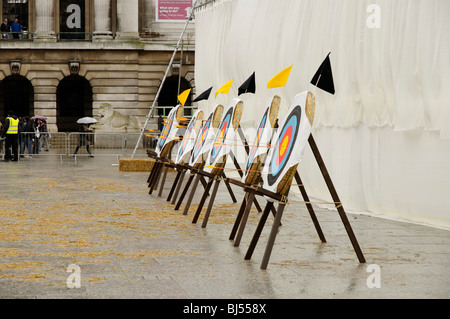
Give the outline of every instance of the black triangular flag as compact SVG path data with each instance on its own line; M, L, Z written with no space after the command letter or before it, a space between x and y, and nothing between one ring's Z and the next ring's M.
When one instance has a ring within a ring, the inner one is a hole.
M193 100L193 102L197 102L202 100L206 100L208 99L210 94L213 87L211 87L205 91L198 96Z
M245 93L255 93L256 91L255 76L255 72L253 72L253 73L238 89L238 96Z
M312 79L310 83L329 93L334 94L335 92L334 84L333 79L330 59L329 58L329 57L330 52L322 63Z

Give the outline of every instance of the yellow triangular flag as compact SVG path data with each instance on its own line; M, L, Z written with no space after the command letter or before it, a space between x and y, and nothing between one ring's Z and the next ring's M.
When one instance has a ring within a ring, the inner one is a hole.
M188 89L184 91L179 95L178 94L178 99L183 106L184 106L185 103L188 97L191 90L192 89Z
M217 98L218 93L221 93L228 94L229 91L233 82L233 79L231 80L226 83L220 88L219 89L215 94L215 98Z
M284 86L286 83L293 65L291 65L291 66L283 70L276 75L271 79L269 80L267 84L267 88L271 88L280 87Z

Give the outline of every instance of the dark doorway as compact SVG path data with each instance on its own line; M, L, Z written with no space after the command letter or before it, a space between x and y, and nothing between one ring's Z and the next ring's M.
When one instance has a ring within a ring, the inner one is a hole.
M32 84L26 77L18 75L12 75L3 79L0 83L0 116L3 123L9 110L14 111L15 115L19 117L30 116L34 115L34 90Z
M61 80L57 88L57 121L58 131L63 132L69 132L78 131L78 125L76 122L80 117L92 116L92 89L88 80L78 75L70 75Z
M188 89L191 88L188 81L181 77L180 84L180 88L178 91L179 79L179 75L175 75L170 77L166 78L158 98L158 114L159 115L167 116L170 111L170 108L179 104L178 97L179 94ZM191 116L192 111L190 107L192 99L191 98L192 94L190 94L187 99L184 106L184 116ZM167 107L165 111L160 107Z

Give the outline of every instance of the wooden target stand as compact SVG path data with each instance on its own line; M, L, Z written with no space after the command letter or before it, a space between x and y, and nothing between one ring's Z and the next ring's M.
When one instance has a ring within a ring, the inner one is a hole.
M211 172L207 172L202 169L205 163L204 161L200 167L191 170L192 173L187 183L175 208L176 211L181 204L188 190L188 189L193 178L194 182L182 215L187 215L193 198L195 194L198 182L203 177L209 179L196 211L193 218L192 223L196 223L197 222L210 191L211 187L214 185L202 225L202 229L206 227L214 202L220 182L223 181L231 195L232 191L230 184L230 179L226 177L223 168L225 165L227 156L229 155L233 157L233 162L240 175L242 176L242 171L234 155L231 150L230 152L221 158L221 167L215 167ZM237 113L233 113L232 125L238 133L242 142L246 147L247 154L248 150L247 142L241 128L240 123L241 109L237 109ZM255 205L258 211L262 211L255 197ZM236 203L237 201L233 194L233 202ZM194 175L196 176L194 180Z
M148 157L153 158L155 162L147 180L149 189L149 194L152 194L153 191L157 189L158 184L161 174L161 172L164 168L164 175L163 179L165 179L167 172L167 168L165 164L170 162L171 153L174 146L178 141L178 140L173 139L174 135L173 135L172 131L174 124L174 120L178 126L178 120L181 116L184 108L180 105L171 110L168 116L170 120L168 124L167 121L164 127L158 140L157 148L161 148L159 153L155 151L148 150L147 153ZM161 187L160 192L161 194L163 186ZM158 145L162 142L161 146ZM167 139L171 139L168 142Z
M261 181L259 180L260 174L258 173L246 174L243 171L240 167L234 154L230 151L230 155L233 159L234 164L242 180L244 174L246 175L244 183L239 180L231 179L225 179L225 182L229 182L239 187L244 188L248 186L259 185ZM263 127L267 124L273 128L276 126L278 113L280 104L280 97L276 96L273 96L270 102L270 106L262 118L267 117ZM246 152L250 160L250 149L244 134L240 125L239 124L237 132L244 146ZM242 201L238 214L238 218L242 217L248 198L248 194L246 193ZM257 163L251 165L250 171L254 172L260 169L262 163L261 160L261 156L258 156L255 161ZM210 215L211 209L209 208L206 213L201 227L206 227L206 224ZM236 221L229 239L233 239L237 229L238 225ZM254 202L258 212L262 212L256 197L251 200ZM276 211L274 207L273 207L269 210L271 210L275 217ZM196 222L199 214L198 210L193 222ZM268 147L266 153L267 153L269 148Z
M175 205L175 210L179 209L190 188L191 188L191 192L188 197L188 201L185 207L183 214L187 214L190 205L199 181L203 181L205 190L202 198L205 197L199 204L199 208L202 209L209 191L212 185L211 185L214 180L218 181L219 184L221 180L223 180L234 203L237 202L236 198L233 193L230 183L232 180L227 177L224 172L219 176L212 175L202 170L203 164L198 167L193 167L186 165L185 166L184 170L179 172L180 175L177 181L176 177L172 189L174 193L172 197L168 197L168 201ZM180 191L182 182L189 169L191 173L177 202L177 195ZM230 155L233 159L233 163L240 176L242 176L242 170L234 155L231 150ZM246 145L247 142L240 126L239 125L238 130L242 142ZM256 199L255 202L255 207L261 212L261 208ZM209 182L210 186L208 188L208 182L206 182L205 177L210 178ZM245 147L248 154L248 146ZM192 182L194 182L193 186L191 187ZM209 201L214 200L212 197Z
M183 163L178 164L171 162L171 155L173 148L180 140L180 138L167 142L159 157L156 152L149 150L147 151L147 155L155 160L155 163L149 175L147 182L150 189L148 194L152 194L154 190L157 190L160 178L162 177L161 183L159 187L158 197L161 197L163 192L164 186L168 171L171 168L177 170L176 180L178 180L180 176L180 172L184 171L191 168L189 166ZM201 180L203 187L206 187L206 182L203 177ZM177 115L177 119L183 114L179 111ZM172 194L172 189L169 195L170 197Z
M202 197L198 207L191 223L196 223L200 215L206 200L207 193L214 182L214 187L207 207L201 227L205 228L209 219L220 182L223 181L227 187L227 189L231 189L230 183L234 184L234 180L226 177L223 171L223 167L217 168L222 173L211 174L200 170L197 174L206 176L210 179L207 187ZM247 155L249 151L247 142L244 134L243 134L241 126L239 124L237 131L242 142L245 147ZM243 174L242 170L235 156L231 150L229 156L233 159L233 163L241 178ZM261 206L259 204L256 198L254 198L253 202L258 211L262 212ZM237 199L232 202L236 203ZM225 163L225 158L223 160Z
M239 212L230 239L235 239L234 246L239 246L244 230L247 219L251 208L252 202L256 195L265 196L273 200L268 200L265 207L250 243L244 259L250 260L270 212L273 209L275 202L279 202L275 217L265 250L261 264L261 268L266 270L281 221L283 212L288 202L288 198L289 188L284 194L274 193L257 186L249 186L241 183L241 185L246 193L245 209L241 212ZM307 140L310 146L334 203L355 252L360 263L365 263L365 258L357 240L342 204L314 139L312 133ZM296 169L294 176L296 182L302 195L321 242L325 243L326 240L305 189L299 174ZM235 180L232 184L237 184Z
M176 198L174 195L175 190L178 192L185 174L189 170L196 172L198 170L184 163L176 164L171 161L170 157L163 157L157 156L155 152L150 150L146 152L149 158L156 160L147 180L148 185L149 189L149 194L152 194L154 190L158 190L158 186L159 188L158 197L161 197L164 187L169 168L171 168L177 171L177 174L174 181L170 191L168 197L167 201L170 201L173 196L172 204ZM202 175L199 180L204 188L207 188L207 183L204 177ZM230 192L231 198L236 201L234 194L229 186L228 188ZM167 146L169 155L174 145L170 145L172 146ZM176 185L178 187L175 189Z
M192 201L193 196L192 192L195 192L199 182L201 182L205 190L205 196L208 196L211 185L208 186L205 177L209 176L202 170L204 166L203 154L201 156L203 160L193 165L185 163L174 164L177 170L177 174L173 183L167 199L167 201L171 201L175 206L174 210L179 210L180 207L193 181L194 183L191 193L189 197L188 202L182 214L186 214ZM223 105L218 105L212 118L212 128L216 130L219 125L220 121L218 121L222 113L223 109ZM188 179L178 201L177 200L179 191L181 190L182 183L188 170L190 174ZM228 182L226 182L227 189L233 202L237 202L236 198ZM224 172L221 177L226 178Z
M172 144L166 146L167 152L169 156L158 156L154 151L147 151L147 156L155 160L153 167L150 173L147 181L149 189L149 194L152 194L154 190L157 190L159 182L161 175L163 176L161 185L159 191L158 196L162 195L163 186L167 175L168 170L171 164L170 154L175 144L174 142L169 142Z
M288 202L288 196L291 186L292 180L295 179L307 207L309 213L321 242L325 243L326 240L304 186L297 169L297 164L289 169L286 175L288 175L288 185L278 192L272 192L258 186L259 182L254 185L248 185L239 181L231 180L229 181L243 188L246 194L239 211L229 239L234 241L234 246L239 247L252 204L257 194L269 198L264 209L250 243L244 259L250 260L268 217L270 211L274 210L275 202L278 202L278 206L266 246L260 267L266 270L279 228L281 224L282 215ZM314 138L311 133L308 138L308 142L324 179L339 215L355 252L360 263L365 263L365 258L337 193ZM307 105L306 110L308 118L312 123L314 103L312 99Z

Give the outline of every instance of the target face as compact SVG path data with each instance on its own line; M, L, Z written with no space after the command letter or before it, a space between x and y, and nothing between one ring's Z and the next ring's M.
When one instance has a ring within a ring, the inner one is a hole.
M211 113L200 131L194 146L191 157L191 163L195 163L194 162L200 153L207 139L208 135L208 133L211 127L214 114L215 113Z
M294 146L299 130L301 118L301 107L297 104L287 118L274 145L274 149L269 163L269 172L267 179L270 187L277 182L280 177L280 175L284 170L291 156Z
M161 150L162 152L164 146L168 140L169 134L171 133L172 127L174 123L176 111L175 107L169 114L167 118L165 120L165 124L162 131L158 141L157 148L157 152L161 153Z
M177 163L181 160L184 155L191 150L192 146L192 139L195 138L195 127L197 120L198 115L203 111L198 110L194 115L188 125L178 152Z
M232 106L227 112L224 117L221 124L220 125L214 142L212 146L210 160L210 164L213 164L216 160L221 151L222 147L225 142L229 128L231 124L233 112L234 108Z
M267 108L260 123L252 148L249 154L249 156L246 167L246 174L244 175L247 175L250 168L254 161L263 135L264 129L265 129L268 117L269 108Z

